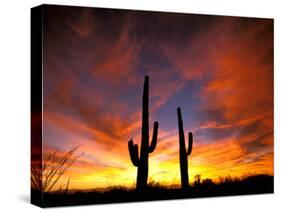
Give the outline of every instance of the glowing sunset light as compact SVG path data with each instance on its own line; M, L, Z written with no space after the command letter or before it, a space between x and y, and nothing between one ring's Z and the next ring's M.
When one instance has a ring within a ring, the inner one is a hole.
M132 138L140 147L141 137L142 96L144 76L149 75L149 104L150 142L152 136L154 120L159 121L158 140L157 147L149 156L148 183L160 183L164 186L180 186L179 141L177 115L177 108L181 106L186 138L191 130L194 139L192 153L189 157L189 177L191 184L198 173L204 179L209 178L216 182L222 177L241 177L253 174L264 174L273 175L273 26L272 20L197 15L169 14L169 19L161 13L133 11L105 10L82 8L47 8L45 13L43 65L44 69L43 86L43 143L44 157L55 151L64 152L75 146L79 146L76 154L85 153L68 168L54 188L54 191L70 179L69 189L79 189L83 190L121 186L132 188L136 185L137 168L131 162L128 150L128 141Z

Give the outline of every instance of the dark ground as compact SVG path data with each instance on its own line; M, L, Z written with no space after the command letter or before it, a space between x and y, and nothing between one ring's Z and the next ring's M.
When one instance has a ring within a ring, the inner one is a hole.
M82 191L70 192L66 194L57 194L53 193L49 194L43 194L43 202L42 204L40 193L32 192L32 202L37 205L43 207L65 206L76 205L97 204L126 202L149 201L156 200L179 199L189 198L208 197L239 195L259 194L268 193L274 193L274 177L266 175L249 176L242 180L226 180L218 184L215 184L210 181L206 181L202 183L190 187L189 191L184 191L179 188L169 188L156 185L149 186L145 191L141 192L133 190L129 190L121 187L115 187L102 192L100 191L90 191L86 192Z

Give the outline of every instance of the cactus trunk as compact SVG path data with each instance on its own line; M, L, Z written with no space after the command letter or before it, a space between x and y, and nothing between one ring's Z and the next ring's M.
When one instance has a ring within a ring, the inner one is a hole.
M149 88L149 82L148 77L145 77L144 87L143 92L142 113L142 128L141 145L140 158L140 162L137 173L137 188L141 189L142 188L146 187L147 183L148 173L148 158L149 138Z
M188 157L191 153L192 152L193 140L193 136L191 132L189 132L188 149L186 152L185 139L184 130L183 126L183 122L180 108L177 108L178 121L179 133L179 155L180 165L181 177L181 181L182 189L183 189L187 190L189 186L189 182L188 165Z
M156 147L157 142L158 128L158 122L154 122L154 128L153 132L152 141L150 145L149 144L149 78L147 75L145 78L143 94L142 111L142 129L141 142L140 155L138 155L138 146L137 144L133 144L133 140L131 139L128 144L129 151L131 159L132 162L134 166L138 167L137 174L137 179L136 186L137 190L142 190L147 187L148 171L148 163L149 153L152 153Z

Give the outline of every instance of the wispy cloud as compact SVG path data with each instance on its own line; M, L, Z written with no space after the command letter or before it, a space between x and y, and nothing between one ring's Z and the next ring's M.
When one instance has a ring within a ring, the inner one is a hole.
M73 176L71 188L82 188L103 187L111 185L134 185L137 169L131 164L126 144L130 138L134 138L135 142L140 143L141 137L141 103L144 75L150 75L150 129L154 120L160 121L158 146L150 158L150 178L165 183L179 183L178 138L176 107L182 106L186 133L191 130L194 134L194 149L189 161L191 178L197 174L216 179L220 176L230 175L239 176L248 172L273 174L273 58L272 21L264 19L245 19L229 17L195 16L172 13L169 19L164 15L155 13L129 12L121 13L117 10L102 11L89 9L57 9L46 12L47 20L45 24L44 48L44 143L45 153L59 149L63 151L74 145L80 145L80 151L86 153L68 171L64 177Z

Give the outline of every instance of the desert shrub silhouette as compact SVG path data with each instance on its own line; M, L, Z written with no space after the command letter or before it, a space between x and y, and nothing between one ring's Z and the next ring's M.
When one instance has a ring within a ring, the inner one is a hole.
M202 175L200 174L198 174L194 176L194 186L197 186L201 184Z
M57 152L53 152L48 155L43 161L42 158L36 158L34 154L32 159L31 170L31 177L32 189L36 191L41 192L47 193L51 191L58 182L62 176L71 165L75 162L77 158L83 155L83 153L79 155L74 155L78 148L78 146L72 148L67 152L60 157L57 154ZM69 178L64 190L61 185L57 193L66 194L68 190L70 180Z
M148 169L148 163L149 153L151 153L155 150L157 142L158 130L158 122L154 122L154 126L151 144L149 144L149 77L145 75L144 87L143 91L142 112L142 129L141 140L140 155L138 154L139 150L138 145L133 143L133 139L131 139L128 143L128 147L130 155L131 160L134 166L138 167L137 174L136 190L142 190L146 188L147 187Z

